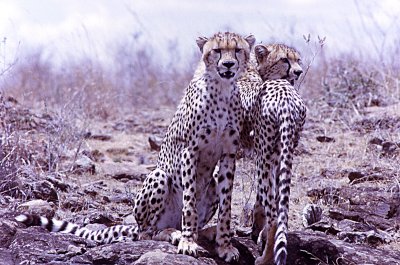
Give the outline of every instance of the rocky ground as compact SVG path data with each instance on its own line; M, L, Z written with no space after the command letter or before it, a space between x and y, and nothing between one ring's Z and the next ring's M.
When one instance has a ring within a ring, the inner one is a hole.
M157 109L137 109L128 116L105 121L72 117L67 113L27 109L12 98L2 100L0 108L1 135L0 150L0 235L0 264L226 264L216 257L212 242L200 239L202 250L198 258L176 254L176 247L166 242L145 241L129 242L98 246L75 236L49 232L37 227L27 228L13 220L18 213L31 212L66 220L95 228L123 223L129 224L135 222L131 213L133 196L148 172L154 167L160 143L174 112L172 107ZM288 264L400 264L400 105L368 108L360 112L355 110L334 108L326 105L308 102L309 112L301 142L296 152L291 190L289 248ZM258 254L257 245L247 236L255 190L252 158L248 157L239 159L233 201L233 223L237 232L233 242L240 251L241 256L238 264L253 264ZM302 209L311 202L318 216L318 209L322 209L321 220L314 224L303 226Z

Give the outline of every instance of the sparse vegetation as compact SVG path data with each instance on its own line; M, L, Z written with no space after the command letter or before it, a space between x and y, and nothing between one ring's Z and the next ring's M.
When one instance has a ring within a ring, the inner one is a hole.
M110 50L109 64L105 65L93 58L56 62L45 55L43 48L17 58L9 65L0 65L1 88L0 93L0 204L14 210L20 203L34 199L57 201L56 216L77 220L83 210L87 215L96 210L110 223L120 223L129 218L133 194L143 178L143 169L151 168L158 155L147 145L147 138L152 134L162 137L184 89L193 74L198 58L179 58L179 46L172 42L168 49L170 56L161 62L152 55L157 52L151 44L139 41L137 35ZM352 191L377 190L394 201L400 196L400 69L398 61L371 58L366 54L330 56L324 45L330 41L318 37L314 44L312 36L305 36L308 50L303 52L305 73L300 81L300 90L309 108L304 132L295 158L290 211L290 230L302 229L300 214L305 204L311 201L322 205L326 213L332 207L352 207L354 203L340 194L342 187L352 187ZM249 225L250 210L255 197L254 170L251 159L245 158L238 163L233 209L235 225ZM382 248L399 250L400 231L397 223L386 230L393 241L381 243ZM390 203L387 219L400 217L400 210ZM305 253L321 264L344 264L337 261L330 263L311 253ZM387 58L398 58L398 49L388 50ZM314 197L310 189L323 193ZM361 178L348 180L350 173ZM4 50L6 43L5 39L0 47Z

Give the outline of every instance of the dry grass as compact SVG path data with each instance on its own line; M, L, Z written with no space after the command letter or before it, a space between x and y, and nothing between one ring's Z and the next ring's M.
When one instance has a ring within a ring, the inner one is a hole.
M127 42L110 51L110 61L106 66L95 59L89 58L76 59L72 58L66 62L54 62L44 55L44 50L39 48L18 61L3 78L4 90L7 94L15 97L20 101L29 106L42 108L43 106L74 109L82 115L105 119L112 117L114 118L128 113L131 109L139 106L176 105L184 88L191 78L194 66L194 59L179 59L178 48L171 44L169 51L171 57L167 60L152 55L157 52L149 45L136 46L130 42Z
M0 102L0 196L28 199L37 198L34 192L35 186L50 175L62 180L68 180L77 184L79 190L87 184L104 179L101 172L93 176L76 174L70 164L85 150L106 149L112 147L134 145L133 155L139 162L148 150L145 135L153 133L162 135L171 116L171 111L181 97L182 90L187 84L193 71L195 59L174 59L161 64L153 56L152 48L131 45L122 45L112 53L112 67L107 67L92 59L54 64L39 51L18 61L3 77L3 91ZM343 55L338 58L328 58L320 47L322 42L318 41L304 57L305 64L310 67L300 88L309 108L307 121L299 149L301 154L295 158L290 211L290 229L299 229L303 226L300 214L303 208L310 200L306 195L308 188L325 187L341 187L349 184L344 171L382 168L394 173L393 178L385 182L376 182L371 185L381 185L398 192L400 182L399 157L382 156L380 151L372 150L369 141L376 136L389 141L400 143L400 131L389 127L392 116L386 117L389 122L388 128L378 128L366 131L357 130L356 122L366 120L371 107L381 108L400 102L399 68L364 58ZM242 213L254 202L255 192L253 165L248 159L239 161L233 201L233 213L236 225L243 225L248 221ZM128 205L102 204L95 197L79 195L77 199L81 212L89 213L94 208L108 212L127 212ZM88 131L109 129L116 120L123 130L112 134L117 139L107 143L86 141L84 136ZM319 143L315 137L321 135L334 137L335 143ZM59 209L63 209L63 203L69 200L68 194L59 193ZM73 210L65 208L56 214L61 217L71 217ZM109 184L118 191L128 184ZM112 162L122 163L126 157L122 156ZM150 153L148 160L154 162L156 154ZM171 48L171 54L177 53L177 48Z

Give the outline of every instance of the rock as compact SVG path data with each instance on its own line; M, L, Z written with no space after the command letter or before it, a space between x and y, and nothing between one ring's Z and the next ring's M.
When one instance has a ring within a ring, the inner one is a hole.
M338 230L335 224L335 223L330 220L322 220L318 222L312 224L305 228L315 231L323 232L327 234L336 235L341 231L339 230Z
M136 220L133 214L130 214L124 218L123 221L124 224L128 224L128 225L132 224L136 224Z
M86 205L83 199L80 197L76 195L72 195L67 197L66 197L64 201L62 203L62 208L67 209L68 209L73 212L80 211L85 207L86 207Z
M5 176L11 174L7 172L3 172L3 164L0 168L0 192L2 195L6 195L17 198L24 194L22 181L20 177L13 175L15 176L10 176L6 178Z
M328 205L332 205L344 202L347 202L347 198L342 197L340 193L341 190L335 187L328 187L324 188L312 188L307 190L307 196L313 198L311 199L315 202L319 201L324 204Z
M150 135L152 136L149 136L148 140L150 147L151 150L154 151L160 151L161 149L161 147L163 140L164 139L155 135Z
M370 264L378 264L383 265L398 264L400 257L400 252L396 251L390 251L362 245L352 244L339 240L330 238L323 233L316 232L312 233L306 232L297 232L289 233L288 240L288 255L287 264L305 265L330 264L347 265Z
M122 242L97 246L92 241L88 241L70 234L56 233L50 233L44 229L39 227L19 228L25 226L13 220L16 214L4 212L0 216L0 241L1 245L0 252L0 264L19 264L28 261L32 264L115 264L119 265L132 264L216 264L223 265L228 264L216 256L216 244L203 238L199 239L200 250L198 258L185 255L177 254L177 247L166 242L147 240L128 242ZM346 265L369 264L380 264L384 265L395 264L400 260L400 251L387 250L360 244L352 244L341 240L335 239L330 236L320 232L295 231L288 234L288 253L287 264L306 265L329 264ZM232 244L240 251L240 259L234 264L254 264L255 259L259 256L258 246L248 237L233 237ZM369 231L362 233L351 232L339 234L346 240L353 236L366 236L368 243L380 240L378 236L381 231ZM355 222L341 223L341 228L358 226ZM360 226L360 230L369 228L365 226Z
M3 248L0 248L0 265L11 265L15 264L13 255L12 255L11 251L8 250Z
M380 217L374 215L366 212L360 211L340 209L341 208L331 208L333 209L329 209L328 213L330 218L341 221L342 220L347 219L352 220L358 222L366 223L370 223L378 228L382 230L393 228L393 224L390 220Z
M335 142L335 139L331 137L325 136L317 136L316 139L317 141L327 143L331 142Z
M213 262L202 262L202 261L195 258L187 255L177 254L172 254L161 252L161 250L154 250L156 251L151 251L144 254L136 261L132 264L139 265L157 265L161 264L168 265L176 265L183 264L181 265L191 264L196 265L217 264L215 261L211 260Z
M70 234L56 233L50 233L43 228L37 227L29 227L31 228L22 229L18 229L13 240L9 247L9 249L13 255L16 264L22 264L27 262L28 260L30 264L48 264L54 262L61 262L57 264L68 263L71 258L79 254L79 255L83 253L89 245L83 238L80 238ZM90 260L86 258L84 260L86 264L92 264Z
M87 172L91 174L95 174L96 170L95 164L93 162L90 158L84 155L83 155L75 161L73 168L75 173L85 173Z
M249 203L246 203L243 207L241 212L240 217L239 223L243 226L247 227L251 227L252 226L253 214L253 205Z
M46 176L46 180L53 184L54 186L62 191L66 192L67 190L71 188L69 184L65 183L60 179L55 176L49 175L50 176Z
M176 247L166 242L145 240L141 241L129 242L124 242L99 246L95 248L89 249L83 256L87 259L91 260L95 264L132 264L140 258L144 254L148 252L152 252L158 250L166 254L175 254L176 256L177 249Z
M126 203L128 204L133 202L133 197L129 195L125 194L116 194L118 195L113 195L109 197L107 196L105 196L103 197L105 201L109 202L118 203Z
M372 131L379 131L386 130L390 132L397 132L400 128L400 118L397 113L396 117L384 115L386 117L379 117L363 118L354 122L351 127L355 130L361 133L368 133Z
M35 182L32 184L34 197L40 199L54 202L58 202L58 194L54 187L54 185L50 182L46 180L42 180L44 181L39 181Z
M393 142L392 142L387 141L382 143L382 151L387 155L393 154L399 147L399 145Z
M15 234L17 230L17 225L19 224L15 221L11 219L6 219L5 217L4 219L0 219L0 248L4 248L2 247L8 248L12 241L13 237ZM14 215L11 217L13 218L16 216Z
M104 225L109 226L115 225L120 223L120 220L116 220L120 218L113 216L117 214L112 214L105 212L92 211L94 212L90 213L89 213L85 219L88 220L84 223L96 224L100 224Z
M109 148L105 151L108 153L112 155L128 155L129 151L128 148L119 148L113 147L115 148Z
M135 180L141 183L145 178L149 172L149 170L144 166L135 166L130 164L124 163L105 163L101 165L101 166L105 176L125 182L129 180Z
M112 138L112 136L107 134L103 134L99 133L100 134L95 134L87 133L89 134L85 135L85 138L88 139L96 140L101 141L110 141Z
M105 154L98 150L99 149L95 149L91 151L90 150L90 154L86 155L94 161L97 162L104 162L106 159Z
M353 243L366 243L371 245L376 246L380 244L387 243L391 242L393 240L391 236L386 233L382 231L368 230L370 231L346 231L340 232L337 234L337 238L346 242Z
M24 212L33 213L45 216L52 217L54 216L55 210L53 209L54 205L55 204L39 199L35 200L33 200L23 203L18 206L18 210Z
M350 180L350 184L357 184L363 182L372 181L376 181L383 180L387 179L387 177L379 173L374 174L374 173L366 175L365 175L361 173L353 172L353 174L348 176Z
M355 180L358 180L362 179L365 175L362 173L358 171L351 171L353 172L349 172L348 177L351 183L352 182Z
M315 204L308 204L303 208L302 215L303 225L306 227L318 222L322 219L322 208L319 206Z
M313 189L307 193L321 202L328 201L329 208L326 223L317 223L309 229L327 232L331 234L336 235L341 239L351 242L375 244L387 243L394 240L395 234L398 229L398 215L400 207L400 197L394 193L377 187L367 188L353 188L344 187L340 188L335 188ZM332 205L332 200L325 199L325 197L335 198ZM390 231L389 233L383 231Z
M382 145L383 141L381 138L375 137L371 139L371 141L370 139L368 143L371 144L378 145Z

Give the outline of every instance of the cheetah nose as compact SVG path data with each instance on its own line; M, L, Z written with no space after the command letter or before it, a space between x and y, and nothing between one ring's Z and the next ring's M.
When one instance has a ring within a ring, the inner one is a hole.
M222 65L228 68L228 69L235 65L235 63L231 61L226 62L222 63Z
M295 70L294 73L296 76L300 76L303 72L302 70Z

